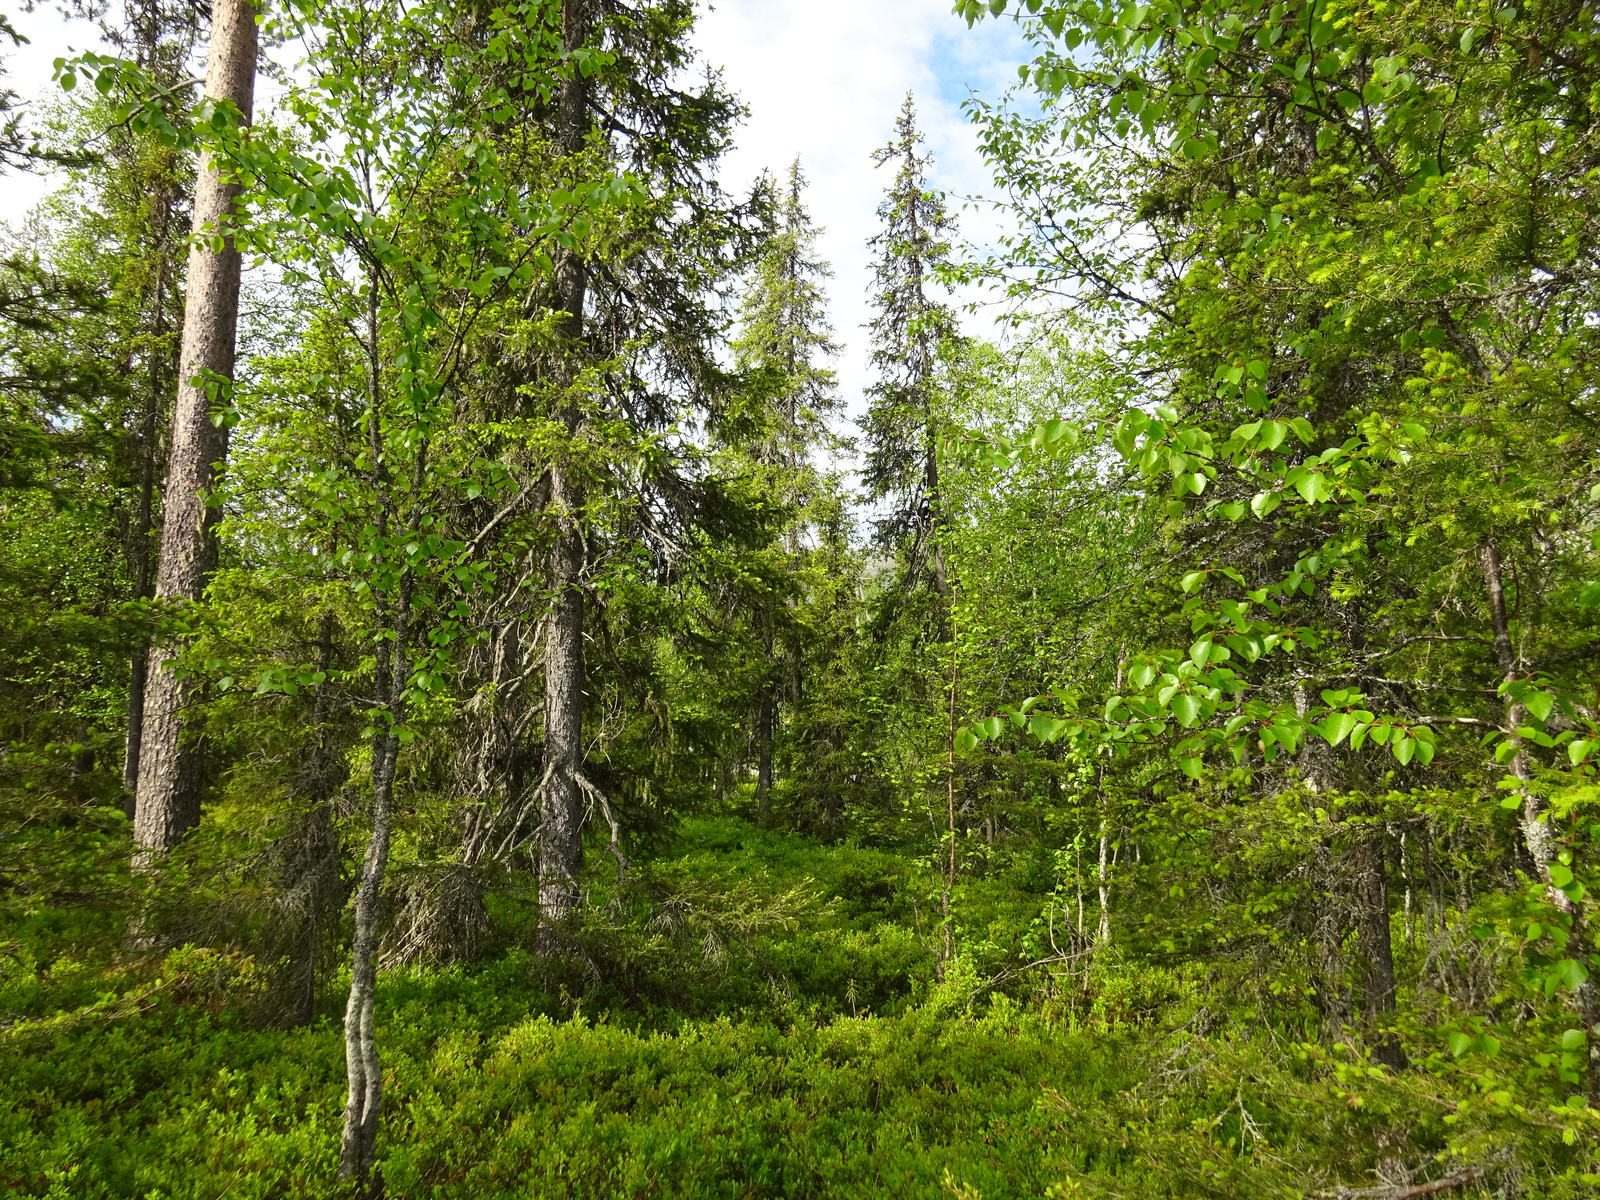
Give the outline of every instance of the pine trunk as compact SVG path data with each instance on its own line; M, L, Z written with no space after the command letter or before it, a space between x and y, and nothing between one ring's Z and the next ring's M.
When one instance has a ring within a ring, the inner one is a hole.
M163 524L155 595L158 600L199 602L217 557L215 526L219 511L213 495L227 452L227 428L212 421L217 406L203 383L208 378L231 379L234 373L241 259L229 231L240 190L209 156L202 162L197 181L177 393L163 503ZM146 671L135 802L135 838L143 863L170 850L198 822L202 762L185 712L192 702L191 687L164 664L172 648L152 648ZM245 0L215 0L205 88L208 98L232 102L247 122L251 113L258 46L255 8ZM215 247L210 239L220 233L223 241Z

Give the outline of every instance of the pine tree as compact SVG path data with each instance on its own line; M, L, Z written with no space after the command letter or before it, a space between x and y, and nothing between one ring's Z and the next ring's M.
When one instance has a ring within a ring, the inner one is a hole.
M816 254L817 229L803 203L805 180L798 157L791 165L778 213L779 227L759 263L741 311L742 332L733 345L736 366L751 376L761 403L757 420L758 432L750 451L770 497L785 510L781 552L789 581L802 556L807 512L823 482L811 459L829 437L826 419L840 409L835 371L821 364L838 353L827 318L823 283L833 272ZM782 627L788 625L795 598L789 585L781 596L768 591L754 613L763 669L757 695L755 729L757 809L762 822L769 818L774 774L774 745L783 693L797 701L801 684L796 656L784 652Z
M216 523L221 511L214 492L227 455L227 427L214 419L219 403L212 380L233 379L242 257L228 232L242 188L211 161L203 162L196 191L177 394L162 511L161 553L154 591L157 599L198 602L217 563ZM167 664L169 648L152 649L136 792L135 839L145 856L170 851L199 818L201 760L184 712L193 703L189 687ZM232 104L245 123L250 119L258 52L256 9L241 0L221 0L214 6L205 95ZM220 246L210 239L222 232Z
M908 584L930 573L937 591L946 593L948 584L935 538L942 519L937 452L940 418L939 371L942 348L958 336L954 311L937 298L936 269L947 259L955 227L942 198L927 185L932 157L922 150L924 138L917 128L913 96L908 93L896 124L895 137L873 155L877 165L898 164L895 176L877 212L883 228L868 244L876 250L872 361L879 379L868 391L869 405L864 424L867 446L864 479L870 499L889 503L877 526L880 543L904 552Z

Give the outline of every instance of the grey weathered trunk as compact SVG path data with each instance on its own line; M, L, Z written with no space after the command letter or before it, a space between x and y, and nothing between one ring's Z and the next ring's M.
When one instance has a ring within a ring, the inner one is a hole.
M1110 883L1109 860L1110 837L1107 818L1104 814L1105 798L1102 793L1101 802L1103 812L1100 823L1098 847L1097 887L1099 908L1099 921L1096 940L1102 945L1109 944L1111 935L1110 922Z
M1395 1012L1397 987L1393 955L1386 853L1386 831L1382 825L1368 824L1360 827L1350 826L1353 845L1336 869L1346 878L1345 897L1354 928L1362 995L1361 1020L1369 1033L1374 1059L1396 1069L1403 1063L1399 1043L1384 1028ZM1299 763L1305 783L1313 792L1340 791L1348 786L1331 747L1311 736L1300 752ZM1322 946L1325 985L1329 998L1324 1017L1337 1020L1344 1005L1333 998L1338 986L1335 978L1341 956L1336 945ZM1296 706L1302 717L1310 708L1310 688L1303 684L1296 687ZM1339 921L1319 921L1325 941Z
M241 190L209 155L201 163L196 189L178 384L163 501L163 526L155 594L158 599L198 602L217 561L215 525L219 512L214 495L227 452L227 427L212 420L218 406L204 381L231 378L234 373L241 259L229 231ZM135 804L135 838L144 864L170 849L198 822L202 763L186 714L192 702L191 687L164 664L172 648L157 646L150 651L143 705ZM247 122L251 113L258 46L255 8L245 0L215 0L205 88L208 98L232 102Z
M151 597L153 590L153 558L151 540L153 531L156 455L155 441L159 402L159 373L153 353L150 386L140 424L140 477L131 548L134 595L141 599ZM131 659L123 778L126 795L125 810L130 819L135 816L134 798L137 788L142 747L143 725L148 676L148 645L139 645ZM160 336L159 306L162 300L158 289L156 335Z
M166 317L171 247L171 212L175 183L163 192L159 204L156 278L152 289L150 330L151 348L138 436L139 478L130 543L130 562L135 597L146 600L154 594L156 477L159 463L158 428L164 398L177 365L160 349L169 332ZM142 638L131 656L123 774L125 794L124 811L131 821L135 815L134 800L139 775L150 648Z
M1352 873L1352 896L1355 911L1356 947L1361 969L1362 1017L1370 1033L1373 1058L1396 1070L1403 1062L1400 1046L1394 1035L1380 1027L1392 1018L1396 1007L1396 977L1393 957L1384 835L1381 827L1367 829L1349 856Z
M756 731L757 769L756 796L759 823L765 826L769 820L771 807L771 791L774 780L773 761L773 746L777 716L776 684L769 678L763 682L759 691ZM770 671L773 661L773 639L770 628L763 635L764 661Z
M541 804L540 851L540 910L547 927L563 922L579 904L578 878L582 862L582 744L584 664L584 600L582 585L587 550L583 530L585 491L580 471L569 452L559 455L551 470L552 502L558 522L549 571L553 602L545 654L545 781ZM571 388L580 375L588 278L587 264L577 252L563 249L556 258L556 307L564 313L561 382ZM588 81L576 69L560 88L557 142L565 155L578 156L585 147L590 126ZM583 47L588 39L594 0L565 0L562 13L564 46L569 52ZM576 398L569 396L560 415L570 440L577 435L584 419Z
M581 585L585 551L580 527L582 490L563 465L555 471L554 499L558 509L559 530L552 554L553 605L545 653L545 784L541 812L540 865L540 913L547 923L560 923L578 906L579 897L578 877L582 862L582 797L581 793L584 660L583 648L584 600Z

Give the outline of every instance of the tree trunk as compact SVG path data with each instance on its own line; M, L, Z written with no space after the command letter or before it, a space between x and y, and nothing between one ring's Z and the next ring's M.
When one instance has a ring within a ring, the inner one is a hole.
M1355 914L1357 955L1360 961L1363 1003L1362 1017L1372 1039L1374 1059L1397 1071L1403 1062L1400 1046L1393 1034L1376 1028L1394 1015L1396 1004L1396 979L1393 959L1384 838L1381 826L1366 831L1350 856Z
M1110 879L1108 855L1110 843L1108 823L1104 811L1106 802L1103 793L1101 797L1102 814L1099 831L1097 881L1099 909L1099 920L1096 940L1102 946L1108 944L1111 936L1110 921Z
M405 690L409 680L408 648L412 579L408 568L402 571L392 604L377 592L374 690L388 722L373 739L371 831L356 886L351 980L344 1025L347 1079L347 1096L339 1170L340 1178L357 1180L369 1196L382 1195L382 1181L372 1178L382 1097L382 1072L374 1037L375 986L380 933L382 889L391 837L393 789L400 740L397 733L405 718ZM376 507L376 544L381 545L388 534L395 503L383 452L379 347L378 282L375 274L368 283L368 322L369 450ZM415 466L413 494L424 475L425 441Z
M759 824L765 826L769 821L773 778L773 744L776 722L776 687L770 679L763 683L760 690L756 732L757 750L757 774L756 793ZM765 661L771 665L773 642L769 631L764 640Z
M1502 560L1497 544L1490 538L1482 548L1482 566L1490 610L1492 630L1502 682L1514 682L1519 672L1517 657L1510 635L1502 573ZM1549 885L1549 865L1556 857L1554 833L1547 821L1541 819L1544 811L1542 801L1529 787L1520 786L1522 802L1520 824L1525 846L1542 880ZM1525 750L1515 730L1526 724L1526 711L1520 701L1508 700L1504 716L1506 736L1512 740L1516 750L1511 764L1513 774L1522 786L1528 784L1532 777ZM1570 902L1563 892L1551 887L1551 900L1565 910L1570 909Z
M1567 953L1582 962L1589 942L1583 910L1551 879L1550 866L1557 854L1555 833L1545 815L1543 803L1531 786L1532 774L1525 748L1516 730L1528 722L1523 703L1507 698L1504 716L1504 732L1516 749L1511 764L1521 797L1520 824L1525 846L1552 905L1572 920ZM1521 669L1510 635L1500 551L1492 538L1484 543L1481 558L1498 664L1503 682L1516 681ZM1578 1006L1584 1023L1588 1028L1587 1094L1591 1103L1600 1103L1600 988L1592 974L1578 990Z
M153 550L156 475L158 460L157 436L162 397L167 386L161 347L167 333L166 310L170 245L170 188L162 199L157 272L152 303L151 346L145 401L139 424L139 479L130 549L134 596L144 600L153 596L155 557ZM135 803L141 754L150 647L141 639L131 658L123 774L125 792L124 811L131 821L135 816Z
M156 369L152 367L151 387L141 419L140 432L141 474L132 541L132 558L134 595L143 600L152 594L152 548L150 544L153 530L155 458L155 429L157 417ZM126 795L124 803L126 815L131 819L137 814L134 802L139 776L148 670L149 649L141 640L131 659L123 778Z
M540 851L540 906L542 919L548 924L561 923L579 903L578 878L582 862L582 804L581 787L584 661L583 647L584 603L581 582L584 559L580 522L583 491L564 466L556 468L554 494L561 522L552 557L552 583L555 596L546 646L545 749L546 783L542 800Z
M545 781L541 806L540 863L540 912L547 928L565 920L578 907L578 877L582 862L582 803L581 788L584 663L584 603L582 579L587 551L582 529L585 487L568 451L551 466L552 500L559 524L551 558L551 585L554 598L545 656ZM580 375L588 274L586 262L576 252L562 249L555 259L556 306L565 313L562 380L570 389ZM560 89L558 143L565 156L574 157L584 150L589 129L589 85L576 69ZM564 0L562 16L563 45L570 52L583 47L589 34L593 0ZM577 435L583 418L575 397L569 397L560 416L570 439Z
M1396 1070L1404 1062L1399 1045L1392 1035L1378 1029L1395 1014L1396 986L1389 907L1385 833L1381 824L1351 831L1355 841L1345 858L1345 869L1348 873L1348 901L1353 919L1362 991L1361 1019L1372 1038L1373 1058ZM1304 782L1313 793L1342 790L1346 783L1331 747L1308 736L1298 758ZM1297 711L1304 716L1310 707L1310 687L1297 685L1295 697ZM1334 947L1323 946L1324 965L1331 968L1340 957ZM1330 995L1337 985L1331 976L1326 980ZM1331 1004L1326 1011L1331 1015L1337 1006Z
M231 379L234 371L241 259L229 231L240 190L208 155L201 163L196 189L177 395L163 504L163 526L155 596L161 600L199 602L217 559L215 525L219 512L213 494L227 453L227 429L212 422L216 404L206 393L205 378ZM135 840L144 865L172 848L198 822L202 762L184 713L191 701L191 687L164 664L171 648L155 647L149 654L135 804ZM217 101L232 101L247 122L251 113L258 44L255 8L245 0L215 0L205 93ZM222 246L215 250L208 238L221 232Z
M375 988L381 913L381 887L390 844L393 788L399 741L392 731L378 736L374 744L372 829L357 886L352 957L352 976L344 1024L347 1076L347 1096L339 1171L341 1178L369 1181L374 1164L382 1095L382 1072L374 1034ZM393 670L397 676L403 672L403 656L397 645Z

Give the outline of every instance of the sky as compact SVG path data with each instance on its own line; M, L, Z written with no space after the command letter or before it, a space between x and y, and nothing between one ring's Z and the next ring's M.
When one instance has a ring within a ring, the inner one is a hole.
M844 350L836 365L848 410L859 413L861 392L871 379L865 323L870 317L870 253L866 244L877 228L876 209L893 167L874 168L870 154L888 141L905 94L913 92L934 164L933 185L949 194L963 235L981 244L992 234L994 217L985 210L960 212L961 198L988 193L990 180L961 105L973 90L993 98L1016 79L1016 66L1027 58L1023 41L1010 22L984 21L971 30L951 12L951 0L722 0L701 18L696 40L706 62L720 66L729 89L743 98L751 113L723 170L729 187L747 185L763 168L781 176L797 154L809 182L808 205L815 221L826 229L818 250L836 271L829 290L835 333ZM966 318L975 334L989 332L990 323L981 315Z
M870 153L888 141L905 93L913 92L934 162L933 185L949 193L963 236L982 245L992 234L994 217L985 210L961 211L963 198L989 191L989 180L960 104L973 91L994 97L1016 78L1016 66L1026 58L1025 47L1010 21L984 21L970 31L951 11L951 0L720 0L703 14L694 38L705 63L721 70L727 85L751 110L723 170L729 190L744 191L763 169L781 176L797 154L810 183L808 202L814 219L826 229L818 250L836 271L829 289L835 336L844 349L836 366L848 412L861 412L861 393L871 379L865 325L870 315L870 256L866 243L877 227L876 207L893 168L875 169ZM83 22L67 22L48 7L19 13L15 4L5 6L13 23L32 43L6 54L8 84L27 100L51 90L51 64L55 56L95 46L94 30ZM15 174L0 178L0 220L16 223L44 193L48 182ZM974 334L991 332L982 314L964 318Z

